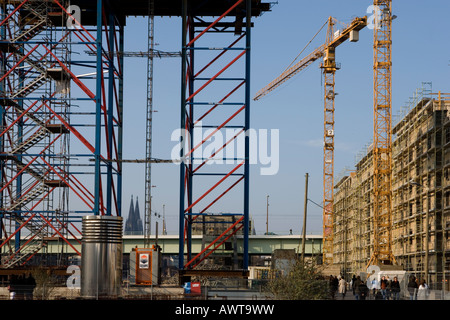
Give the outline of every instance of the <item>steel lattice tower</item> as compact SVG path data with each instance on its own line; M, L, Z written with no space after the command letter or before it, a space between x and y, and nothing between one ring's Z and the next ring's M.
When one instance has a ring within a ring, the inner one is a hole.
M239 0L230 2L228 8L212 23L203 21L197 14L195 7L185 0L183 4L182 90L181 121L183 148L180 155L183 162L180 166L180 222L179 231L180 239L179 268L181 274L188 275L188 271L201 270L201 263L229 239L241 231L244 238L244 243L241 253L242 261L236 269L227 271L247 272L248 266L249 202L249 138L246 133L250 125L250 37L252 10L252 0ZM212 216L220 216L225 226L221 234L207 242L204 249L194 256L191 246L192 229L195 224L202 224L205 231ZM205 154L202 149L210 138L225 137L224 131L233 129L235 134L224 139L222 147L210 154ZM244 151L242 155L226 159L227 150L234 147L234 142L244 138ZM230 192L240 196L240 204L234 205L228 200ZM207 92L215 89L220 98L212 98ZM208 134L198 136L198 128L207 129ZM215 211L218 204L223 206L220 212ZM223 164L211 165L215 161L223 161ZM210 39L216 41L213 47Z
M391 132L392 122L392 48L392 0L374 0L375 14L374 37L374 129L373 156L373 179L374 183L373 228L374 235L373 242L374 246L372 256L368 264L392 264L395 260L393 256L392 249L391 228L392 230L392 205L391 201L392 197L391 187L392 161L392 136Z

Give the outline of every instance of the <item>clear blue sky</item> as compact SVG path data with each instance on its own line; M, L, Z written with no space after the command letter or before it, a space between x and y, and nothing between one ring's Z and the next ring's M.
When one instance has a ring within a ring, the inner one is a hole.
M322 200L322 181L323 91L319 62L316 63L268 96L251 104L251 127L257 129L280 129L280 168L278 174L271 176L259 176L257 166L252 168L250 202L250 211L258 234L264 234L266 227L266 196L270 195L269 220L269 231L286 235L291 228L297 235L302 230L305 173L309 173L309 198L320 204ZM447 21L450 10L450 2L445 0L417 1L393 0L393 13L399 17L393 23L393 114L396 114L422 82L433 82L433 91L449 92L448 75L450 71L450 47ZM366 11L373 1L351 0L321 0L313 1L281 0L268 12L256 19L252 34L252 53L251 88L252 96L281 73L292 61L324 23L330 15L344 23L348 23L356 16L370 15ZM336 99L335 152L335 176L346 167L354 169L355 155L371 141L373 133L372 31L366 28L361 33L359 43L344 43L337 49L336 58L343 68L336 73L336 90L339 94ZM170 138L172 131L178 128L180 119L180 58L155 59L154 90L154 102L153 157L167 159L174 145ZM141 159L145 157L145 116L146 74L145 59L127 58L125 68L125 110L124 159ZM153 209L161 213L164 204L169 234L178 234L179 168L175 164L154 164L152 177L153 185ZM142 215L144 211L144 164L128 164L124 166L123 217L127 217L131 196L138 197ZM181 51L181 18L156 18L155 33L158 50L165 51ZM128 18L125 45L128 51L146 50L146 19ZM322 209L309 202L307 234L322 234ZM326 40L323 31L304 53L303 57ZM158 219L161 230L163 219Z

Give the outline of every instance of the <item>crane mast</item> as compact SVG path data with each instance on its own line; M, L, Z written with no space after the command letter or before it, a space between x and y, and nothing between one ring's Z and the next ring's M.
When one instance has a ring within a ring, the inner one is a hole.
M333 260L333 214L334 194L333 190L334 184L334 127L335 121L334 117L335 105L335 74L338 69L335 58L335 46L326 46L325 55L321 67L323 71L324 85L324 108L323 161L323 262L326 264L332 264ZM327 35L327 43L331 43L334 35L334 22L330 16L329 21Z
M324 141L323 166L323 237L324 241L323 250L324 264L333 264L333 235L334 175L334 127L335 121L334 117L335 105L335 74L338 69L335 58L335 51L338 46L347 40L354 42L358 41L358 32L367 25L367 17L355 18L347 27L340 31L335 32L335 19L329 16L326 43L322 45L307 56L285 71L255 95L254 100L258 100L274 90L295 75L309 66L318 59L324 57L321 66L324 77L324 133L323 137Z
M357 32L362 29L367 25L367 17L355 18L349 26L336 34L334 28L335 22L331 16L328 23L327 39L324 57L321 67L323 71L324 81L324 133L323 137L324 141L323 148L323 263L328 264L333 264L333 252L334 194L334 132L335 118L334 114L335 110L335 73L339 68L336 63L335 55L336 47L348 39L353 42L358 41L359 37Z
M392 144L391 128L392 124L392 102L391 98L392 90L392 75L391 71L392 63L391 49L392 45L392 0L374 0L374 15L375 19L374 30L374 60L373 64L374 76L374 99L373 103L374 123L373 164L374 197L373 206L373 228L374 232L373 245L373 252L368 265L391 264L395 262L391 246L391 213L391 202Z

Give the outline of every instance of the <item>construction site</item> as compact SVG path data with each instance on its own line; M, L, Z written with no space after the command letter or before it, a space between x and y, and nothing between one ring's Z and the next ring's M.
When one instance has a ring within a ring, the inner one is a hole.
M287 273L286 264L305 256L322 267L324 275L340 276L349 281L355 273L369 280L385 274L400 276L404 287L410 275L424 280L445 299L450 288L450 243L448 231L450 227L450 94L441 90L433 91L431 83L425 81L398 115L394 117L392 75L394 0L374 0L364 4L362 16L349 16L346 23L339 22L331 11L322 16L326 20L311 42L324 30L324 42L291 63L279 76L263 69L261 79L275 79L254 94L250 79L252 74L252 31L258 28L258 22L285 4L261 0L96 0L0 0L0 253L1 299L5 299L11 280L39 270L58 279L58 286L70 291L56 295L63 298L108 299L159 295L160 299L207 298L271 299L256 288L255 284ZM321 235L305 234L309 185L306 181L302 232L291 232L297 227L285 221L289 235L272 234L269 229L269 194L266 198L266 233L256 235L251 195L259 185L251 168L253 146L250 106L256 105L268 95L276 98L280 93L275 90L314 65L321 71L321 157L320 185ZM337 174L336 155L336 90L340 68L338 47L359 46L362 31L370 35L370 55L363 59L374 63L366 73L374 90L363 93L372 99L373 135L365 137L370 142L356 157L354 167ZM176 116L177 148L170 159L153 156L155 133L154 102L159 93L155 91L154 62L163 58L176 59L178 83L170 95L177 97ZM175 234L168 234L165 214L161 234L155 211L154 175L165 166L176 166L176 179L168 174L164 181L176 195ZM146 62L139 67L145 75L145 98L136 105L125 98L127 62L137 57ZM178 49L174 51L157 50L155 39L155 17L179 23ZM126 118L137 109L145 110L144 145L137 145L138 138L127 139ZM127 48L125 34L131 17L143 19L146 28L133 35L133 40L145 45L146 50L132 51ZM133 187L143 191L144 205L142 212L131 202L127 222L125 196ZM126 182L129 166L143 166L138 175L145 181L141 187L137 181ZM145 151L141 159L131 158L124 150L134 143L133 148ZM221 288L237 284L236 291ZM212 138L220 142L211 149Z
M450 94L432 93L431 83L425 83L415 93L408 106L403 109L403 113L398 115L398 121L393 123L392 158L392 212L387 223L390 231L386 238L393 259L387 265L396 266L423 279L434 289L448 291L449 267L450 259L448 255L449 246L448 231L450 217L446 209L449 205L448 176L448 152L447 148L450 130L448 110L450 106ZM359 155L355 171L343 176L336 185L335 204L335 224L333 241L334 263L339 264L342 270L353 273L366 267L370 263L371 255L377 248L375 229L381 226L374 216L373 207L374 170L373 163L373 145L369 144Z

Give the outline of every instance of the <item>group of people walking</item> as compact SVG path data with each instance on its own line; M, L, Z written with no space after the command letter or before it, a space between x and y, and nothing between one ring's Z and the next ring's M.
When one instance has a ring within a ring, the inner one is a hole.
M347 291L351 291L356 300L364 300L368 299L377 300L400 300L401 286L398 277L394 276L392 280L387 276L382 276L380 280L369 277L365 280L361 279L361 277L353 275L351 281L347 282L343 277L330 276L329 282L331 295L331 299L340 298L345 299ZM429 290L428 286L424 280L418 281L413 275L409 279L407 290L411 300L428 300Z
M412 275L409 279L408 286L408 291L410 296L410 300L427 300L429 295L429 288L424 279L422 279L419 283L419 281L416 277Z
M400 294L401 290L400 283L397 276L390 280L389 276L382 276L379 282L376 278L371 279L370 284L371 289L372 293L376 300L400 300Z
M362 280L360 276L353 276L349 283L341 276L338 277L330 276L331 299L335 299L336 294L343 299L345 298L347 291L351 290L356 300L364 300L368 299L383 300L400 300L400 283L397 276L391 280L387 277L383 276L379 282L375 279L368 278L366 281Z

